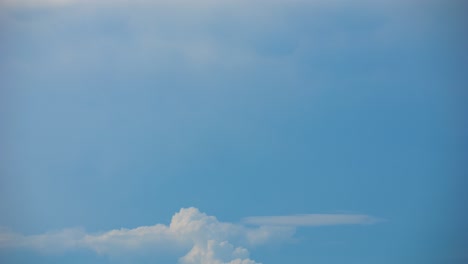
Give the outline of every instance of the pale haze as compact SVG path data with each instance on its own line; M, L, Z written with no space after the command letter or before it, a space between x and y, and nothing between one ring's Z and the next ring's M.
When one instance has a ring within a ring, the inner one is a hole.
M466 4L462 1L276 0L199 0L115 0L0 0L0 264L135 264L292 264L461 264L468 263L468 215L466 211L467 134L468 64Z

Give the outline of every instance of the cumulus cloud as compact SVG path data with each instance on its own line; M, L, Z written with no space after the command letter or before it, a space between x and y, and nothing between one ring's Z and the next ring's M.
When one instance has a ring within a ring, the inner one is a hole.
M161 254L170 253L184 255L178 259L180 264L253 264L258 263L249 258L249 248L273 242L282 242L290 240L294 234L297 226L335 225L373 223L375 219L365 215L311 215L256 217L245 218L243 224L239 224L219 221L216 217L207 215L192 207L193 208L183 208L173 216L169 225L161 224L150 226L143 226L131 229L122 228L94 234L88 233L81 229L70 229L37 235L23 235L0 230L0 248L21 248L30 249L45 253L63 252L80 249L89 249L99 254L115 257L140 253ZM245 226L249 224L254 226Z
M179 259L182 264L220 264L224 263L235 264L252 264L257 263L249 258L249 252L246 247L264 244L274 240L288 240L294 233L294 228L290 227L263 227L249 228L239 224L220 222L216 217L207 215L194 208L183 208L173 216L169 225L159 224L128 229L123 228L96 234L91 234L79 229L68 229L57 232L29 236L3 231L0 235L0 248L24 248L31 249L46 253L60 252L78 249L88 249L102 255L117 256L124 254L151 253L162 253L184 251L189 253Z
M236 264L253 264L258 263L248 258L249 253L246 248L239 247L235 247L227 241L219 242L214 240L210 240L205 243L201 243L197 244L192 248L188 254L181 258L180 262L183 264L201 263L206 264L219 264L223 263Z

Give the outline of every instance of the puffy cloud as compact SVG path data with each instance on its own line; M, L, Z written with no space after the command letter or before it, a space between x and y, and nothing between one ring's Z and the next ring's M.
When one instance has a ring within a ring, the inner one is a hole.
M153 254L184 251L188 253L179 260L184 264L219 264L223 263L236 264L252 264L257 263L249 258L249 252L245 247L264 244L277 239L283 240L288 239L294 234L294 227L283 228L261 227L251 228L238 224L220 222L215 216L209 216L195 208L183 208L174 215L169 225L159 224L128 229L123 228L96 234L89 234L79 229L68 229L57 232L26 236L4 231L0 233L0 248L25 248L47 253L60 252L77 249L88 249L103 255L116 256L127 254L149 253Z
M188 254L181 258L181 264L193 264L197 263L210 264L219 264L223 263L230 264L253 264L258 263L248 258L249 253L246 248L238 247L236 248L231 244L226 241L220 242L214 240L210 240L206 243L200 243L195 245Z
M327 214L263 217L249 217L244 219L244 224L240 224L219 221L216 217L207 215L192 207L193 208L183 208L173 216L169 225L161 224L150 226L143 226L132 229L117 229L95 234L88 233L80 229L68 229L56 232L28 236L0 230L0 248L25 248L47 253L62 252L79 249L88 249L102 255L107 255L113 257L126 256L134 254L186 254L178 260L182 264L253 264L258 263L249 258L248 248L269 243L289 241L294 234L297 226L337 225L346 224L363 224L376 222L374 218L364 215Z

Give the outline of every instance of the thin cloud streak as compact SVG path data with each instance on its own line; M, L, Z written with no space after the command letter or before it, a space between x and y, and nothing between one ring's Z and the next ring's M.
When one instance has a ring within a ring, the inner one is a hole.
M307 214L303 215L281 216L264 216L248 217L243 219L243 223L252 225L267 226L319 226L342 225L348 225L371 224L375 223L382 220L371 216L360 214Z

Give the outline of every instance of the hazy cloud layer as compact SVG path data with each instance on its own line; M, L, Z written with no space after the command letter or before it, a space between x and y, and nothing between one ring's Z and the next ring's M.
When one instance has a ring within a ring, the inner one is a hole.
M400 5L368 0L353 1L353 5L359 10L358 15L337 12L348 5L350 1L340 0L329 1L321 0L308 1L304 0L246 1L221 1L207 0L197 1L179 0L175 1L163 0L152 1L146 0L129 1L125 0L84 1L70 0L7 0L0 4L7 6L0 13L0 22L8 27L5 38L14 40L5 52L9 53L5 63L15 72L30 72L39 76L62 75L61 71L75 76L80 73L101 72L106 69L119 74L166 71L173 68L179 71L198 71L216 68L236 69L272 67L291 70L306 58L322 59L327 54L335 54L339 51L362 49L368 51L367 46L384 48L392 43L391 33L410 26L401 27L405 8ZM352 38L348 32L367 33L366 43ZM23 49L13 42L17 39L24 43L32 39L31 44ZM324 32L318 25L329 24L331 29ZM20 55L26 52L33 54L26 58ZM321 46L321 43L336 43L332 45ZM14 15L20 9L22 16ZM338 23L329 18L336 18Z
M128 229L123 228L96 234L90 234L80 229L68 229L57 232L27 236L5 231L0 231L0 248L21 248L30 249L46 253L62 252L80 249L86 249L94 251L99 254L117 257L124 255L142 254L186 254L178 260L183 264L220 264L224 263L237 264L251 264L258 263L249 258L249 248L259 245L275 242L284 242L290 240L294 234L297 226L339 225L344 224L365 224L375 222L374 218L364 215L347 215L343 214L283 216L267 217L250 217L244 219L244 223L254 225L256 227L248 227L242 224L238 224L218 221L216 217L207 215L192 207L193 208L183 208L173 216L169 225L159 224Z

